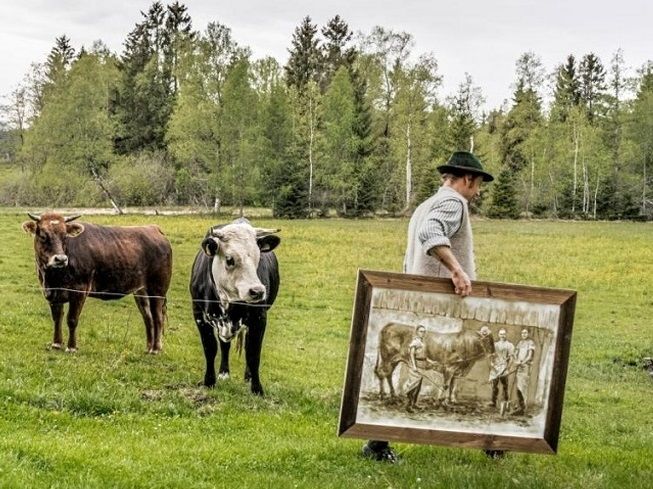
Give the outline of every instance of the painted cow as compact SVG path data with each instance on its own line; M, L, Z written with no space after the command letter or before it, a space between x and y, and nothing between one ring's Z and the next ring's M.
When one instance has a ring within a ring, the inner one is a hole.
M28 214L31 219L22 224L23 229L34 236L34 245L37 275L45 297L49 304L54 325L52 348L62 349L62 324L64 304L68 303L67 322L69 333L66 351L73 352L77 350L76 331L80 314L87 297L111 300L133 294L145 325L148 353L156 354L162 350L162 334L166 311L166 294L170 283L172 270L172 250L170 244L158 226L110 227L85 223L73 222L79 215L67 217L57 213L51 212L40 215Z
M481 331L464 331L457 333L436 333L427 331L424 340L427 361L442 375L444 382L440 397L447 402L455 402L455 378L466 376L477 361L494 352L494 340L486 327ZM398 363L403 362L410 366L409 353L409 346L415 335L415 327L407 324L389 323L383 327L379 335L379 343L375 373L380 383L380 395L384 397L384 380L388 383L391 397L396 396L392 380L392 375Z
M267 321L267 312L274 302L280 285L278 262L273 251L281 241L275 230L255 228L245 219L239 219L229 224L212 227L205 236L193 265L190 286L194 319L198 327L206 362L204 385L212 388L216 384L215 360L219 340L221 355L218 378L227 378L229 374L229 356L231 341L246 329L245 342L246 370L244 379L251 382L251 392L260 395L264 394L259 375L261 349Z

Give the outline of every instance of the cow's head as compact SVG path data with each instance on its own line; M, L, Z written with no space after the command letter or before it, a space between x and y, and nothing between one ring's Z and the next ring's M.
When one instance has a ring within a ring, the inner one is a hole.
M219 298L226 304L233 302L243 302L252 303L264 301L266 297L266 289L258 277L257 270L260 259L260 253L272 251L280 243L280 238L275 235L279 230L255 228L244 220L223 226L212 228L202 243L202 248L207 255L213 257L211 271Z
M23 223L22 228L28 233L34 235L34 247L39 267L53 269L66 267L68 265L67 244L68 238L77 236L85 230L83 224L70 222L80 217L80 215L65 217L57 213L46 213L40 216L34 214L28 213L31 220Z
M494 339L491 331L488 326L483 326L477 333L480 338L480 343L483 350L484 354L490 355L495 353Z

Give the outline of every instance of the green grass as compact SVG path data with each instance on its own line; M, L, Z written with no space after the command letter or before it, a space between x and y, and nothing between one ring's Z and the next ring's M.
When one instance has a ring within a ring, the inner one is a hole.
M280 296L270 314L261 369L266 398L253 397L241 378L245 360L232 355L232 378L210 391L197 386L203 375L203 354L190 310L188 283L191 263L205 230L213 223L208 217L102 216L87 218L93 222L117 224L158 223L168 235L174 248L174 270L163 356L146 356L144 328L132 298L114 302L87 301L78 330L79 353L72 355L46 349L53 333L47 306L37 287L31 240L19 229L24 215L0 214L0 340L0 488L136 487L179 488L227 487L490 488L584 488L649 487L653 478L653 383L636 363L644 356L653 356L653 339L649 319L653 304L653 225L641 223L506 222L480 221L474 223L477 257L481 279L575 289L579 291L558 456L510 453L503 461L489 461L479 450L396 444L403 462L394 466L367 461L358 456L362 441L336 438L336 429L347 349L357 267L399 271L402 263L407 220L256 221L264 227L282 227L282 243L278 250L282 276Z

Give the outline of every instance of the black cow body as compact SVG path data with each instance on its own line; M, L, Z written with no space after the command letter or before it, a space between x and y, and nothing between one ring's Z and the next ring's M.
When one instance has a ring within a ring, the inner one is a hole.
M206 361L206 369L204 377L204 385L212 388L216 384L215 359L219 341L221 354L219 373L221 377L229 377L229 354L231 345L230 341L224 341L216 333L219 324L227 322L234 333L242 326L246 326L245 352L246 358L245 381L251 381L251 391L262 396L263 390L259 375L259 369L262 344L267 322L267 312L274 302L278 292L280 282L278 264L274 251L261 252L256 274L265 288L265 297L262 301L254 303L239 302L231 304L219 299L212 270L213 261L219 259L218 256L209 256L201 249L196 256L192 269L190 291L193 301L193 315L199 331Z

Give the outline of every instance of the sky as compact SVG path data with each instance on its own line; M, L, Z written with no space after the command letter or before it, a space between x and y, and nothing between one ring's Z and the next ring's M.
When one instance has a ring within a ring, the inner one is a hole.
M590 51L598 55L607 68L614 53L621 47L631 74L653 56L653 0L467 0L459 2L448 0L358 1L354 0L311 2L295 0L188 0L183 3L188 7L195 30L204 30L209 22L217 21L231 28L234 39L240 44L250 46L255 58L271 55L282 63L286 61L293 31L308 14L320 27L338 13L354 32L369 33L375 25L412 34L414 41L413 54L432 52L438 62L438 72L444 78L438 94L441 101L453 94L468 72L484 94L487 109L498 107L509 99L514 88L515 63L520 54L530 50L540 57L547 72L552 72L570 53L579 58ZM32 63L45 61L56 37L66 33L76 50L100 38L113 52L121 53L125 37L141 19L140 11L147 10L152 1L102 0L0 0L0 96L5 96L18 86Z

